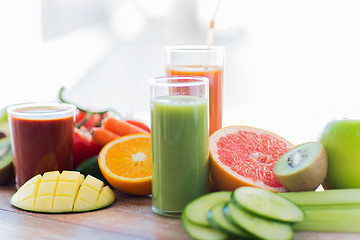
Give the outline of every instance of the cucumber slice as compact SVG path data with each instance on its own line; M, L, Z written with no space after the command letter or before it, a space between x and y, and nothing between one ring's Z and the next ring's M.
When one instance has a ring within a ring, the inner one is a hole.
M237 239L246 239L250 237L246 232L241 229L236 225L224 216L223 209L227 203L222 203L217 205L208 212L207 216L211 226L222 231L234 236L237 236Z
M304 213L298 206L286 199L272 192L263 189L251 187L243 187L236 189L233 193L232 198L232 202L248 211L257 215L271 219L290 223L303 221L305 217Z
M230 219L241 228L246 231L254 237L266 240L285 240L292 239L294 234L291 225L288 223L280 222L260 217L245 210L235 205L234 203L230 202L224 207L223 212L224 210L224 215Z
M183 227L190 237L194 239L205 240L219 240L228 239L228 235L216 229L208 227L201 226L196 224L191 223L183 214L182 219Z
M231 193L233 192L227 191L221 191L219 192L215 192L207 194L194 200L187 205L184 210L182 214L183 215L191 222L198 225L208 227L210 227L210 224L207 218L207 214L209 210L220 203L227 202L229 202L231 198Z

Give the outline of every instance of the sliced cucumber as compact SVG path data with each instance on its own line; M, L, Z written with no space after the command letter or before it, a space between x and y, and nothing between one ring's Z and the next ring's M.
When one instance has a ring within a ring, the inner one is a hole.
M287 223L275 221L261 217L260 217L245 210L240 207L236 206L234 203L230 202L224 207L223 212L224 210L224 215L234 222L238 226L243 229L256 238L267 240L285 240L292 239L294 234L291 225Z
M234 236L237 236L237 239L242 239L242 238L246 239L250 237L247 233L240 228L224 216L223 209L227 203L220 203L210 210L209 211L207 215L209 221L211 226L222 231Z
M208 227L201 226L199 225L191 223L183 214L182 219L183 226L185 230L188 234L189 234L191 238L201 240L219 240L228 239L228 235L216 229Z
M303 221L305 216L303 211L296 205L288 200L272 192L263 189L251 187L240 187L233 192L232 197L232 202L248 211L257 215L271 219L290 223Z
M191 222L198 225L208 227L210 227L210 224L207 218L207 215L208 211L218 204L230 201L232 192L228 191L219 191L221 192L216 192L210 193L194 200L187 205L184 210L182 214L183 215Z

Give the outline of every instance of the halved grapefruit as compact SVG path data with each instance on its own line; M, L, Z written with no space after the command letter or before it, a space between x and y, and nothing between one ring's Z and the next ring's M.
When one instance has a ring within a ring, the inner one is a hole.
M273 170L276 162L287 151L295 146L283 138L271 132L265 130L244 126L230 126L218 130L210 136L209 144L210 156L210 170L211 178L218 189L225 191L232 191L241 186L251 186L266 189L275 192L282 192L286 191L276 177Z

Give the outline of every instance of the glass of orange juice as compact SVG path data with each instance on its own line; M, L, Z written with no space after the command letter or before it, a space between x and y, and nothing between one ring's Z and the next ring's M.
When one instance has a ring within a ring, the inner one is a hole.
M210 120L209 134L211 134L222 127L222 104L223 80L224 58L225 47L221 46L193 45L172 45L168 46L165 46L166 60L166 71L168 76L203 76L209 78L209 122Z

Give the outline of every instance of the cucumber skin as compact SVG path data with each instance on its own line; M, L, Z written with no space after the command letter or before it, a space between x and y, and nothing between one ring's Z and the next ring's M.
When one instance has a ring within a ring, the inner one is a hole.
M226 202L230 201L232 192L228 191L221 191L217 192L209 193L198 198L188 203L183 212L182 215L185 215L187 220L194 224L206 227L210 227L210 223L209 223L206 215L209 210L213 207L220 203ZM200 211L196 210L201 206L205 206L203 202L212 204L209 208L208 205L204 211ZM190 214L194 215L194 212L200 213L200 215L196 215L195 218L189 216ZM203 216L201 215L204 214Z
M182 224L184 229L187 233L192 239L201 240L224 240L229 239L230 236L223 232L216 229L198 225L193 223L183 214L181 218L182 220Z
M282 219L274 218L268 216L262 215L258 213L253 211L246 206L244 206L237 201L235 195L236 190L232 192L231 197L231 201L233 204L249 213L250 213L258 217L273 221L283 222L284 223L293 224L299 222L301 222L305 220L305 213L303 209L297 205L292 201L275 193L273 193L274 195L278 197L279 196L294 205L301 211L303 216L302 220L296 221L287 221ZM261 190L266 191L268 190L265 190L261 189ZM244 187L242 188L246 188L248 187ZM252 188L251 186L250 188Z
M230 213L228 208L228 204L226 204L223 209L224 216L226 217L228 221L229 221L233 224L239 228L247 234L248 234L249 238L244 238L247 239L259 239L259 238L244 229L235 222L230 215Z
M224 207L223 211L226 218L234 224L240 228L249 235L249 239L265 239L261 237L256 235L256 234L249 231L245 229L237 223L235 221L231 215L230 212L228 205L228 204ZM234 204L235 207L241 209L245 212L255 217L266 220L267 221L275 222L283 224L287 224L292 229L292 233L287 240L289 240L293 239L294 235L294 230L293 232L292 224L290 223L281 222L272 220L273 219L268 219L261 216L259 216L250 212L245 209ZM273 239L276 240L278 239ZM284 238L283 240L285 240Z
M231 222L232 225L237 228L244 232L244 234L249 235L247 236L236 234L222 227L213 219L213 215L212 210L209 210L207 217L211 226L212 227L217 229L229 235L229 239L249 239L250 235L242 229L237 226L236 224L231 221L225 216L228 221Z

